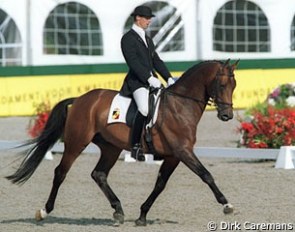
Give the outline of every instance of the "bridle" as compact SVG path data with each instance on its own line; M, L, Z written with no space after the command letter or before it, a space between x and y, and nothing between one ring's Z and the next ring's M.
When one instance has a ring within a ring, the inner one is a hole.
M231 70L230 71L228 75L227 73L227 75L218 71L214 78L212 85L213 85L212 91L211 95L210 93L208 93L209 97L208 100L204 100L188 96L173 91L169 88L165 89L164 88L162 93L171 95L190 100L195 102L199 104L213 106L218 110L221 107L219 106L224 106L223 109L223 110L227 108L231 107L234 105L231 103L225 102L220 100L218 95L220 88L220 77L225 75L229 78L233 78L234 76Z
M222 101L221 101L218 95L218 94L220 91L221 86L220 83L220 77L222 76L226 76L229 78L233 78L234 76L231 70L230 69L227 75L219 70L217 73L213 82L213 91L211 95L209 93L210 99L209 97L210 104L214 105L217 109L221 106L224 106L223 109L224 110L230 107L232 108L234 104Z

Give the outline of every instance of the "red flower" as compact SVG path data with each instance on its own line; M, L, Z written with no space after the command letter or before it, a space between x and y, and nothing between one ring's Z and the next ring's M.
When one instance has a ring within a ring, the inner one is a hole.
M241 124L241 128L247 132L249 132L253 129L253 125L251 123L247 122L242 122Z
M295 145L295 108L291 108L277 109L271 106L267 106L264 110L252 110L252 118L250 122L241 120L238 130L241 134L241 139L238 145L250 148L279 148L284 145Z
M48 102L46 103L42 103L36 106L36 116L30 120L28 130L28 134L33 138L38 137L42 132L46 124L51 110L50 108L50 104Z

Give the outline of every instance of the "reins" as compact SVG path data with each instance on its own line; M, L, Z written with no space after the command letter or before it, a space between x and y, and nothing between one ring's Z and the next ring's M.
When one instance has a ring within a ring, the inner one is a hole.
M213 106L217 108L220 106L218 105L224 105L228 107L232 107L234 105L231 103L229 103L221 101L218 100L218 76L223 75L219 73L216 74L214 82L215 85L214 92L212 97L209 97L207 101L192 97L181 94L173 91L169 89L163 88L163 94L166 93L175 96L193 101L197 103L202 103L200 104L206 105ZM230 76L231 78L231 75Z
M169 89L163 89L163 93L165 93L176 96L187 99L191 100L198 103L203 103L201 104L207 105L207 104L209 105L212 100L206 101L191 97L187 96L184 95L176 92L174 92Z
M211 97L209 97L209 99L207 101L183 95L176 92L174 92L168 89L163 89L163 93L165 93L169 94L173 96L175 96L186 99L193 101L197 103L200 103L204 105L213 106L217 108L218 108L218 104L225 105L232 107L232 104L230 103L223 102L219 101L217 102L216 100Z

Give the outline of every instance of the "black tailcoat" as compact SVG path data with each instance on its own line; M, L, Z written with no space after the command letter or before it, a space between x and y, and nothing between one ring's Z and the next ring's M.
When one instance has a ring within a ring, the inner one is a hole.
M158 73L167 81L171 75L169 71L163 61L161 60L156 51L152 39L146 35L146 39L148 46L147 48L144 42L138 34L132 29L122 36L121 43L121 47L123 55L129 68L129 70L126 76L122 87L120 93L125 96L129 96L137 89L141 87L149 87L148 78L152 75L156 77L156 72Z

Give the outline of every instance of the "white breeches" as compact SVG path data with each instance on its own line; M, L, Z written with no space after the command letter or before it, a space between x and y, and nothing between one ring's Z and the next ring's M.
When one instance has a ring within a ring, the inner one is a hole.
M148 96L149 98L149 90L143 87L142 87L133 92L133 97L137 105L139 111L143 116L147 116L148 115L149 105Z

